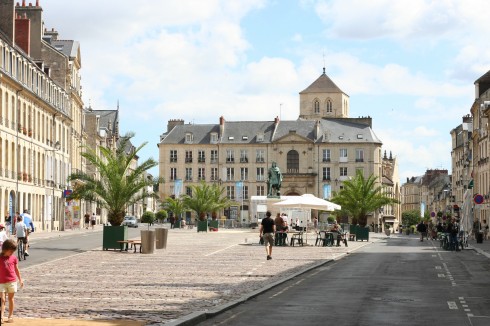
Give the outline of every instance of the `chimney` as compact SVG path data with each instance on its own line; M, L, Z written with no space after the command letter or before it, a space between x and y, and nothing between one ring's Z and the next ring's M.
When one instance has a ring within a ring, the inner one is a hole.
M225 120L224 116L220 116L219 120L220 128L220 134L219 136L220 138L223 137L224 134Z
M277 125L280 121L279 117L277 115L274 120L275 125Z
M42 8L39 6L37 1L34 7L31 2L28 6L17 6L15 9L18 14L23 17L27 17L30 21L29 44L30 42L30 56L35 60L41 60L41 44L43 33ZM1 2L6 0L0 0Z
M14 0L0 0L0 29L7 37L9 42L13 43L15 39L15 9Z
M314 135L315 139L316 140L320 138L321 137L320 130L320 120L317 120L315 123Z
M29 57L30 55L30 21L24 13L24 17L17 17L15 21L15 44L21 48Z
M180 125L184 125L184 120L180 119L171 119L168 121L167 128L167 133L171 131L175 126Z

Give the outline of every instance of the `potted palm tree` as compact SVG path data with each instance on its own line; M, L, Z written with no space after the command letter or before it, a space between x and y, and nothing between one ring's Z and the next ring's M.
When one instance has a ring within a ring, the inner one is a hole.
M207 232L208 228L208 222L206 218L206 213L211 212L215 213L221 209L228 207L233 203L223 195L225 190L216 184L209 184L202 182L198 185L192 185L192 196L184 196L184 203L186 207L195 212L199 220L197 229L198 232L202 231ZM218 221L215 221L216 225L216 229Z
M187 210L182 199L182 198L167 197L162 205L162 207L166 209L168 211L173 213L173 216L174 220L171 226L171 228L176 227L180 228L181 224L180 221L180 217L181 219L183 213Z
M108 222L111 224L103 227L103 248L107 250L111 248L116 249L121 245L116 241L127 240L127 226L121 226L126 212L127 207L149 197L158 197L155 193L146 192L148 188L161 180L150 180L145 177L145 172L159 164L151 158L139 164L136 168L132 168L139 152L146 144L146 142L136 148L131 144L130 140L135 134L129 133L119 139L115 149L102 146L99 149L100 154L90 147L85 147L85 151L81 155L99 172L99 176L82 172L72 173L68 179L72 181L79 181L78 185L74 190L70 197L98 203L99 206L106 209L108 214Z

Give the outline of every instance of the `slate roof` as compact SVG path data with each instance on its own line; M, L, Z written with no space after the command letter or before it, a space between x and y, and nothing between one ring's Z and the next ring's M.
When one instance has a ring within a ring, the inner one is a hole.
M345 94L324 72L322 75L303 91L299 93L301 94L308 93L343 93Z
M115 131L117 127L117 123L119 119L119 114L118 110L88 110L87 109L86 114L93 115L98 115L100 116L99 125L100 129L102 129L109 130L108 125L110 121L111 124L111 128L113 132Z
M78 51L81 44L77 41L71 40L54 40L50 42L50 44L65 55L70 58L74 58L78 55Z
M352 122L347 119L340 119L331 118L320 120L321 128L321 136L320 141L325 142L334 142L357 143L361 142L382 143L382 142L368 125Z
M219 124L189 124L177 125L169 132L162 135L161 144L184 144L186 133L192 133L193 137L193 144L210 144L211 135L212 131L218 134L220 144L237 144L260 143L269 143L277 141L294 131L294 133L313 142L352 143L382 143L371 128L367 125L348 121L348 119L324 119L320 120L319 133L315 139L315 133L317 121L311 120L302 120L282 121L275 127L274 121L225 121L224 134L220 135L220 128ZM257 141L257 135L264 134L263 142Z
M490 70L487 72L475 81L475 83L488 82L490 82Z

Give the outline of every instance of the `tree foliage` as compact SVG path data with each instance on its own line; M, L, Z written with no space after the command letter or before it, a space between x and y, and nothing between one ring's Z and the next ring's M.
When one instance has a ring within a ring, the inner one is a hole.
M162 210L158 211L155 215L155 217L158 221L162 222L166 219L168 215L166 210Z
M155 219L155 214L153 212L149 211L145 211L142 216L141 218L141 222L150 224L154 223Z
M233 202L228 199L224 194L225 188L215 184L208 184L202 181L200 184L191 186L192 192L192 196L184 196L183 202L186 208L195 212L200 220L204 220L206 216L206 213L213 213L218 211L221 209L231 206Z
M340 205L341 205L343 211L346 211L352 218L352 223L355 224L359 223L361 226L365 226L367 222L367 218L368 214L373 213L378 209L386 205L397 203L398 201L384 194L382 186L376 185L377 177L373 175L369 176L366 180L362 171L358 170L354 178L343 182L343 189L335 193L331 201Z
M163 203L162 206L164 208L169 212L172 212L173 214L176 218L180 218L183 213L187 211L187 210L182 199L183 198L177 198L167 197Z
M157 198L158 197L155 193L147 191L148 187L153 187L157 180L149 180L146 176L146 171L158 165L159 163L150 158L143 162L133 169L133 162L137 157L138 152L147 144L145 143L136 148L132 146L130 140L135 134L129 133L119 139L115 149L103 146L99 147L100 155L93 149L87 146L81 155L86 159L89 164L99 172L99 177L91 173L79 172L71 174L68 179L72 181L79 180L79 184L74 190L70 198L78 198L97 203L108 211L108 220L112 225L117 226L121 225L125 215L127 207L149 197Z
M420 221L421 219L419 210L409 210L411 211L406 211L402 213L402 224L406 226L408 226L417 225Z

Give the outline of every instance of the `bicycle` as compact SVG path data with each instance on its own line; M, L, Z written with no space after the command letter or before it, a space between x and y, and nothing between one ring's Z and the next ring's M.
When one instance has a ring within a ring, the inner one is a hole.
M24 260L26 260L25 250L25 246L24 241L23 239L18 239L18 257L19 261Z

